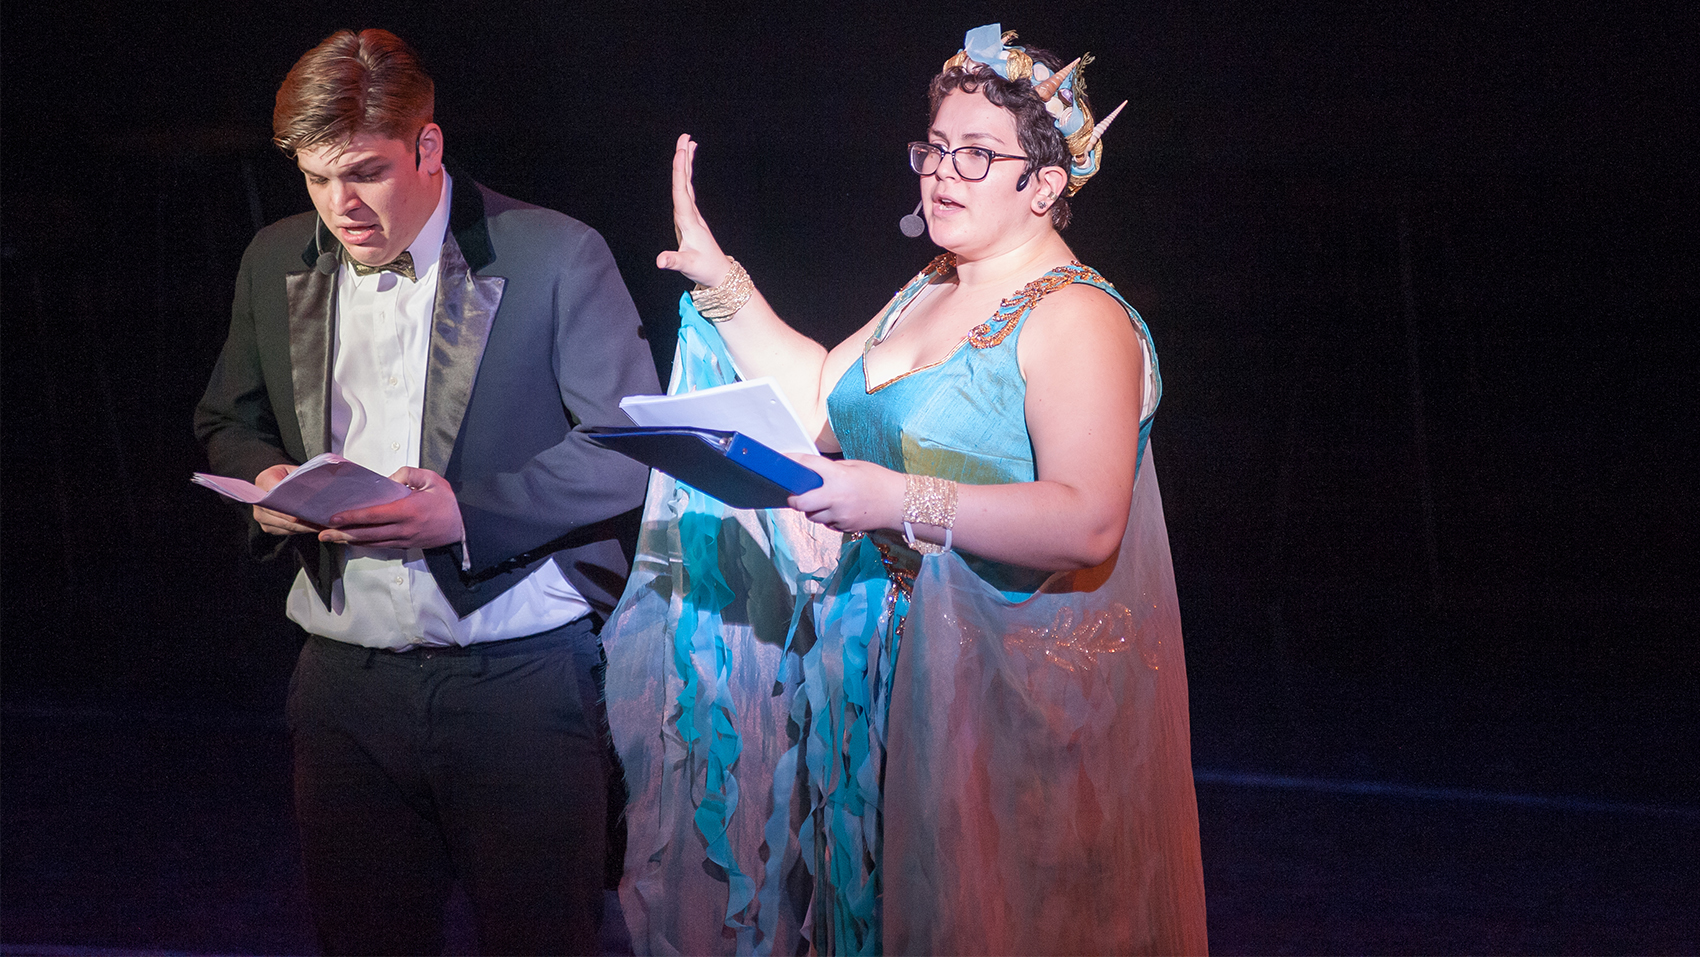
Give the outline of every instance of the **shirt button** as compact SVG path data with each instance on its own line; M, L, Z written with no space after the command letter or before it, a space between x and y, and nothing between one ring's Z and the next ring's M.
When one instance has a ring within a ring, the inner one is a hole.
M397 575L394 580L394 583L399 586L405 584L405 580L403 576Z
M392 451L399 451L400 447L399 442L392 442L391 447Z
M398 383L398 377L392 376L388 380L388 386L395 387Z

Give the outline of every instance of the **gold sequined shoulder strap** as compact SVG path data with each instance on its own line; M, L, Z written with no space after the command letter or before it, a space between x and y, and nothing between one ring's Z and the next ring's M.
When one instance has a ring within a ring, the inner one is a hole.
M972 330L968 339L975 348L988 348L1001 344L1020 324L1025 315L1048 294L1076 282L1087 282L1096 285L1109 285L1094 269L1075 260L1067 264L1053 269L1024 286L1019 292L1003 300L993 316Z

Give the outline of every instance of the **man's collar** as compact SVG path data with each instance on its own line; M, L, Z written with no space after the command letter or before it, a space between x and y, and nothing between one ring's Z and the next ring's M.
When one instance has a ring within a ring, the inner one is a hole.
M489 237L481 187L445 161L445 168L459 179L461 187L452 191L449 230L453 233L471 272L477 272L494 260L495 256Z
M407 250L412 256L417 276L423 278L439 261L449 219L449 206L455 192L452 175L445 170L443 176L438 203L416 238L409 246Z

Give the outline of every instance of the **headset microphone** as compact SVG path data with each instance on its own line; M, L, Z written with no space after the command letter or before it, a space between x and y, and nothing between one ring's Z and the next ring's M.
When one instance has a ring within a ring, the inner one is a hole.
M918 202L914 212L903 217L900 221L900 230L907 238L916 238L922 235L926 230L926 224L919 214L924 203Z
M314 269L322 275L331 275L335 273L339 265L339 258L337 254L323 249L321 234L322 220L315 218L315 248L319 253Z

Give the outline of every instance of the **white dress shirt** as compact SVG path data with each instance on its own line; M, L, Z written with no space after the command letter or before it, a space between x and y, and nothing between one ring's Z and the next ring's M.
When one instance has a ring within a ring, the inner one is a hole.
M448 224L452 182L445 171L443 189L435 211L410 247L416 280L388 271L360 277L345 260L337 275L335 346L331 388L331 451L386 476L405 466L419 466L426 377L442 247ZM423 551L346 546L347 563L327 609L303 571L297 577L287 600L287 615L312 634L363 646L394 650L418 646L450 646L521 637L562 625L591 611L588 604L552 561L547 561L524 580L462 620L437 585L424 560Z

